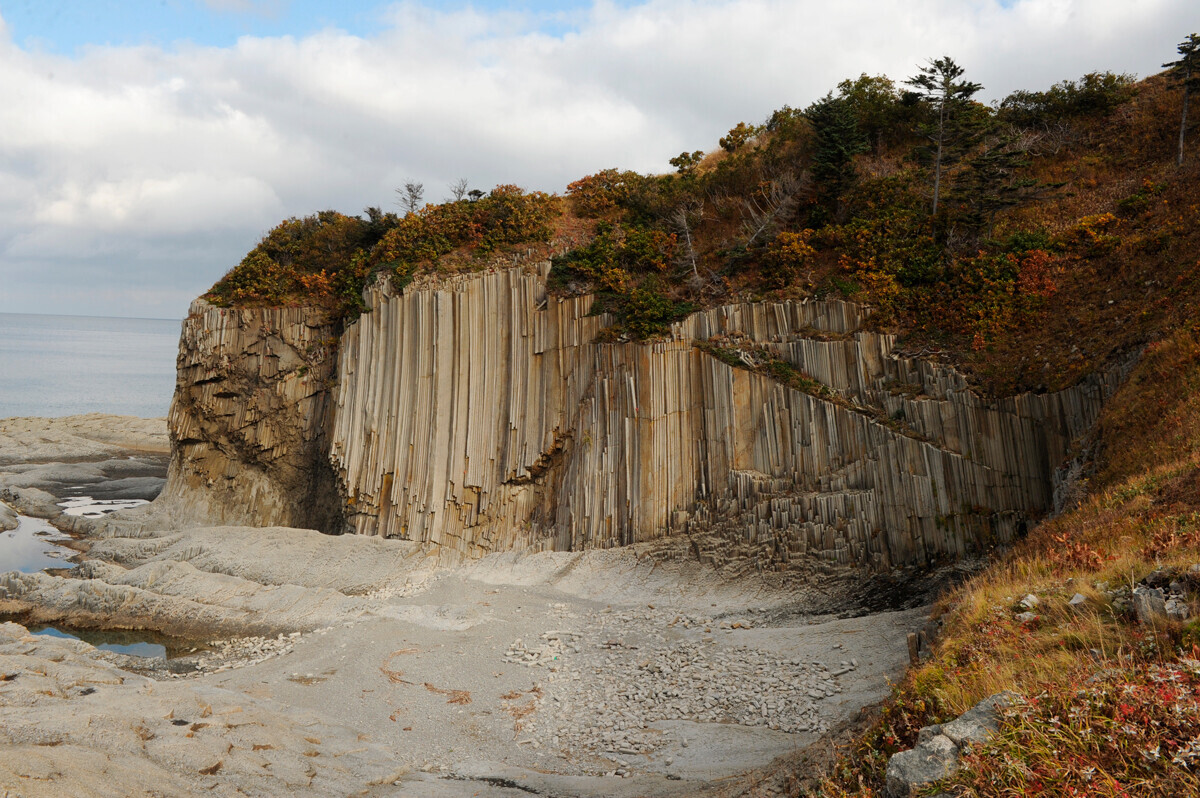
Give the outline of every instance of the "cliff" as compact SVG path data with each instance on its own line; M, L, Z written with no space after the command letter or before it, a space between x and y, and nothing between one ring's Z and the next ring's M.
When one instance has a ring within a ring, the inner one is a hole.
M277 525L319 529L328 532L342 532L342 516L336 483L327 458L331 408L327 388L335 368L339 326L320 310L298 308L222 309L197 299L184 322L177 365L177 385L168 420L173 453L167 482L156 504L168 508L179 517L216 524Z
M1014 538L1029 516L1050 508L1055 472L1123 376L1123 368L1094 376L1068 390L986 403L952 370L931 361L895 356L895 337L863 330L864 308L836 301L735 304L697 313L673 327L670 338L642 343L597 343L607 318L587 315L592 299L547 296L545 264L411 285L399 296L385 281L368 290L369 311L347 327L335 349L333 326L305 309L223 310L198 301L184 327L177 397L169 419L177 451L163 501L222 522L310 526L405 538L471 557L502 550L608 548L683 535L705 560L780 569L811 559L885 567L960 555ZM813 394L790 389L759 369L733 366L695 345L712 341L750 366L774 356L825 386Z

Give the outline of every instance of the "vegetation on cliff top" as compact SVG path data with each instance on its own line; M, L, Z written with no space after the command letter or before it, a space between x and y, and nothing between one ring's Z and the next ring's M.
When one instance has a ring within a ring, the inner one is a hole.
M549 241L562 209L560 198L540 192L527 193L516 186L498 186L488 194L416 208L401 216L368 207L365 218L326 211L301 219L291 218L278 225L233 269L205 295L219 305L273 305L295 303L323 305L343 316L355 317L365 309L362 294L368 281L381 272L392 278L398 289L411 280L418 268L475 262L519 245Z
M845 297L875 306L874 324L905 333L905 347L953 359L991 393L1064 387L1118 354L1166 332L1195 311L1200 293L1200 209L1195 200L1198 158L1176 161L1182 104L1194 79L1181 72L1190 62L1187 55L1166 74L1137 83L1128 75L1093 73L1037 91L1018 90L990 108L971 99L978 88L949 57L932 61L906 83L867 74L848 81L802 111L785 106L760 125L738 123L710 154L685 152L672 160L677 173L653 176L610 168L573 182L563 198L507 186L421 207L419 191L404 216L370 207L362 218L329 211L281 223L209 292L208 299L224 305L316 303L351 317L362 311L362 289L382 271L400 288L418 272L471 270L509 262L513 253L554 256L553 290L597 294L597 310L615 313L614 334L642 338L665 332L670 323L696 308L739 298Z

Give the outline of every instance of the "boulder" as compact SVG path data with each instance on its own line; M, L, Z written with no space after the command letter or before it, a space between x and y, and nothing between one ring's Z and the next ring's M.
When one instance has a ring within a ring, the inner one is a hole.
M5 504L0 503L0 531L6 531L14 529L18 526L19 522L16 512Z
M999 729L999 708L1010 706L1020 698L1009 690L986 698L955 720L941 726L941 733L949 738L960 747L971 744L980 745Z
M41 518L52 519L61 514L61 509L58 505L56 497L40 489L28 487L8 487L0 491L0 500L8 504L19 513Z
M1163 590L1159 588L1139 585L1133 589L1133 600L1135 613L1139 622L1143 624L1151 624L1166 615L1166 597Z
M1172 572L1167 569L1159 568L1147 575L1141 582L1149 588L1166 588L1172 580Z
M1010 691L1005 691L986 698L955 720L945 724L929 726L919 730L917 745L913 749L895 754L889 760L886 775L886 792L889 798L906 798L935 782L953 775L958 770L958 759L964 747L985 743L999 729L999 709L1013 704L1020 700L1020 696Z
M1164 607L1164 612L1167 617L1173 620L1180 621L1186 621L1190 613L1187 603L1183 599L1176 597L1172 597L1166 601Z
M958 769L959 747L948 737L940 734L928 736L924 742L913 749L895 754L889 761L886 773L886 787L888 798L906 798L927 785L952 775Z

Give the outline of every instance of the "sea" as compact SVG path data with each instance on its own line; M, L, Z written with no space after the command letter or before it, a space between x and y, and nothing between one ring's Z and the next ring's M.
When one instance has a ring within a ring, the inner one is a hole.
M0 313L0 418L16 416L58 417L93 412L150 417L166 416L174 390L176 357L181 326L180 319L149 319Z

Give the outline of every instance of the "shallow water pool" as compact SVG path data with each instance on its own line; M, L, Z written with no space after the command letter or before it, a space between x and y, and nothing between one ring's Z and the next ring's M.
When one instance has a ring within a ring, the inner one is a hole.
M146 632L140 631L109 630L65 630L54 627L38 627L34 626L29 629L34 634L69 639L82 640L100 649L122 654L141 657L168 657L168 649L166 645L148 640Z
M15 530L0 533L0 573L15 571L30 573L52 568L72 567L66 559L77 553L71 549L57 543L71 538L44 520L18 515L19 525Z
M70 568L73 564L67 559L77 553L60 543L72 538L44 520L18 514L18 528L0 534L0 573L15 571L30 573L58 568ZM29 628L33 634L81 640L101 649L138 657L171 657L182 647L164 636L142 631L114 630L86 630L68 629L49 626ZM86 496L60 502L67 514L88 517L98 517L107 513L148 503L143 500L117 500L97 501Z

